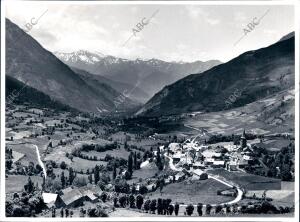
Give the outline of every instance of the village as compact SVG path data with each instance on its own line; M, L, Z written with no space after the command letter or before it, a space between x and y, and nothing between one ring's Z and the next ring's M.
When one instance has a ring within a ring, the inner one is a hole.
M273 198L275 192L284 194L286 198L292 198L293 192L282 187L282 179L280 179L281 167L275 168L275 174L270 176L270 169L258 153L257 145L267 138L252 138L248 141L251 136L244 130L237 140L223 143L211 141L204 132L189 138L158 134L125 132L121 122L98 117L68 112L59 112L50 109L34 108L17 105L10 108L6 115L7 130L6 139L6 175L7 215L20 216L73 217L117 217L124 214L129 216L136 214L146 216L150 214L171 215L181 216L190 215L206 216L224 213L237 215L251 212L253 207L259 209L263 212L267 210L276 213L289 213L293 211L293 206L290 201L284 204ZM286 157L279 157L285 161L288 155L293 153L291 144L284 153ZM264 174L258 175L248 173L250 169L260 170ZM256 200L252 204L248 207L251 200ZM24 207L27 203L31 203L29 207ZM190 209L197 209L197 214ZM269 206L261 205L268 202ZM293 174L289 172L292 180Z

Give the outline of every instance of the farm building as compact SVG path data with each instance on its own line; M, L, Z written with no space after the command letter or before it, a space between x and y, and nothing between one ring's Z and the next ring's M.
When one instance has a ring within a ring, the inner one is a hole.
M212 165L214 162L215 161L214 158L205 158L204 164L205 163L207 165Z
M184 172L180 172L176 174L175 177L175 181L180 181L184 180L186 176Z
M241 160L239 160L238 163L238 167L241 168L246 168L244 167L248 166L248 161L247 161L243 159Z
M226 165L226 169L229 171L237 171L237 162L233 161L229 161L231 162L227 162Z
M217 168L224 167L225 165L225 161L221 160L214 160L212 166L212 167Z
M208 179L208 174L203 171L199 169L197 169L193 171L193 179L196 180L194 179L200 180L204 180Z
M179 153L175 153L177 154L174 154L172 158L175 165L177 163L181 160L181 156L183 156Z
M55 202L56 207L77 207L82 205L84 201L88 201L94 203L95 203L98 201L98 197L96 197L92 191L88 189L74 189L70 187L67 188L61 191L57 198Z
M55 203L57 199L58 195L54 193L47 193L43 192L42 195L44 203L46 204L48 208L50 208L55 205Z
M180 144L178 143L170 143L168 147L169 147L170 151L174 152L175 154L176 151L180 151L181 149Z

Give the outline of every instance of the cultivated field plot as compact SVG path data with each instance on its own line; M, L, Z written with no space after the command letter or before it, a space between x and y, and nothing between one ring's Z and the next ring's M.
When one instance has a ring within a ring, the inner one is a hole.
M95 167L96 165L100 166L101 165L106 166L107 164L107 162L101 161L92 161L84 159L78 158L79 157L74 157L73 160L70 165L74 170L79 171L83 170L84 172L88 169L96 168Z
M268 189L273 190L280 190L281 188L281 180L250 174L238 171L230 172L224 169L213 169L207 171L208 173L225 178L227 181L231 181L245 189L250 190L264 190Z
M184 122L185 125L189 125L198 129L202 128L206 129L209 133L216 134L225 134L229 135L233 133L237 134L241 134L244 129L248 132L256 134L264 134L286 132L293 132L294 110L293 106L287 109L286 113L281 113L281 119L283 115L285 118L284 120L286 124L276 125L267 124L267 123L263 121L271 121L266 118L262 120L260 118L264 110L269 110L277 106L280 100L283 95L287 98L290 92L282 92L277 95L275 99L265 99L255 102L249 104L243 107L236 108L231 110L218 112L214 112L202 114L192 118L187 118ZM274 118L272 121L275 122Z
M139 182L140 179L143 180L153 177L157 174L159 173L158 169L155 163L151 162L153 163L150 163L141 168L141 169L133 171L132 179L127 181L130 185L131 184Z
M24 185L27 184L28 180L28 176L18 175L8 175L8 178L6 178L5 183L5 189L6 193L20 192L21 191L24 189ZM31 179L35 186L38 183L39 188L43 188L41 187L43 179L43 178L39 176L30 176Z
M162 191L162 196L159 190L149 194L149 199L160 198L170 198L173 203L178 202L178 203L187 204L193 203L194 204L200 203L207 204L218 204L228 202L234 199L234 197L229 197L217 195L217 191L227 189L229 187L215 180L210 178L210 179L199 181L191 181L187 182L185 181L177 183L173 183L164 187Z
M21 144L11 145L7 144L7 147L21 154L24 154L24 156L19 160L21 164L23 164L27 166L30 163L28 162L33 162L34 164L38 164L37 154L36 151L35 147L31 144L23 143L19 143Z

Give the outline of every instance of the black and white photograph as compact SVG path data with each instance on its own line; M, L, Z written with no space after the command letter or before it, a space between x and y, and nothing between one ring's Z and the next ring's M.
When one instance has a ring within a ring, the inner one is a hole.
M298 221L299 215L299 20L299 1L291 1L80 1L7 1L1 1L1 221L87 221L92 220L139 221L208 221L275 221Z

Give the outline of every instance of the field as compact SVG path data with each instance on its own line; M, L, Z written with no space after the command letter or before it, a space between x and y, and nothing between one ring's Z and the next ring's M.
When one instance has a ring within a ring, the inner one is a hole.
M224 169L214 169L212 170L208 170L207 172L214 175L220 176L224 178L229 181L231 181L245 189L250 190L264 190L272 188L275 189L279 189L276 187L280 186L281 181L280 180L266 177L259 176L242 172L239 171L235 172L230 172Z
M207 130L210 134L221 134L230 135L233 133L237 134L241 134L244 128L248 133L260 134L264 134L286 132L294 133L293 121L294 123L294 111L293 100L289 99L293 97L291 91L285 91L280 93L273 98L268 98L257 101L249 104L243 107L236 108L226 111L214 112L201 114L196 116L192 118L191 117L187 118L183 121L184 125L194 127L200 129L202 128ZM286 105L287 103L286 110L282 113L278 113L279 117L284 120L284 124L276 124L276 119L271 120L266 117L262 118L262 114L270 112L273 109L278 106L280 99L284 94Z
M28 176L18 175L8 175L8 178L6 178L5 183L5 187L6 193L20 192L21 191L24 189L24 185L26 184L28 180ZM41 189L42 181L42 177L38 176L31 176L31 179L34 184L38 183L38 184Z
M90 170L96 166L97 165L101 165L106 166L107 164L107 162L101 161L92 161L76 157L74 157L73 160L70 165L73 169L78 171L83 170L84 172L88 169L90 169Z
M217 195L217 190L221 190L228 189L227 186L211 178L206 180L192 181L188 181L190 182L185 181L177 183L173 183L164 187L161 195L159 190L156 191L148 196L150 199L159 198L171 198L173 203L177 202L183 204L188 204L192 203L194 204L201 203L218 204L228 202L234 199L231 197L221 196Z
M28 165L30 161L31 162L34 162L32 163L36 164L38 163L37 156L35 148L32 144L18 144L14 145L8 145L8 147L12 149L12 150L17 152L21 154L24 154L23 158L22 158L19 160L21 164Z
M150 163L138 170L136 170L133 172L132 179L127 182L130 184L131 184L139 182L139 179L145 180L145 179L153 177L158 173L158 169L154 162Z

